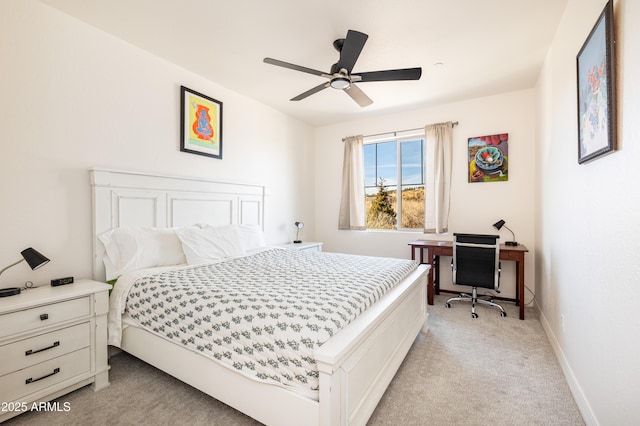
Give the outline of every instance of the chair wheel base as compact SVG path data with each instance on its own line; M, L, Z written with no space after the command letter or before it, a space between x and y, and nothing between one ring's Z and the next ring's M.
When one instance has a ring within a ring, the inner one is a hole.
M483 298L488 296L477 296L477 288L474 287L471 295L461 293L458 297L454 297L447 300L444 304L446 308L451 308L451 302L457 301L464 302L470 302L472 306L472 312L471 314L474 319L479 317L477 313L475 312L476 306L482 305L496 308L500 310L500 316L504 318L508 315L500 305L493 302L493 298L489 297L489 301Z

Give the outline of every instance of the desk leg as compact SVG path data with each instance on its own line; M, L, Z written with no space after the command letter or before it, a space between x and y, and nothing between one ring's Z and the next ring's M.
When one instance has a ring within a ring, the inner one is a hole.
M435 294L439 295L440 293L440 289L439 285L440 281L440 257L439 255L435 255L431 258L433 259L432 263L435 270L434 287Z
M432 262L433 257L430 250L427 247L427 257L431 266L428 273L427 294L427 300L429 305L434 305L434 266ZM421 251L421 257L422 255L422 249Z
M517 280L516 293L517 305L519 305L519 318L524 321L525 317L524 310L525 306L524 275L524 256L516 261L516 274Z

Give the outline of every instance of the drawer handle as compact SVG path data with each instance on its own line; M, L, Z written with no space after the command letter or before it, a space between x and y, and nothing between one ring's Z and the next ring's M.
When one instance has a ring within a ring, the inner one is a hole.
M37 350L28 350L25 352L25 356L33 355L34 354L48 350L59 346L60 344L60 342L59 341L55 341L51 346L47 347Z
M44 379L54 375L60 372L60 368L55 368L52 373L46 375L36 379L30 378L25 381L25 384L28 384L36 382Z
M40 316L40 320L42 321L47 320L49 316L47 315L49 314L41 314Z

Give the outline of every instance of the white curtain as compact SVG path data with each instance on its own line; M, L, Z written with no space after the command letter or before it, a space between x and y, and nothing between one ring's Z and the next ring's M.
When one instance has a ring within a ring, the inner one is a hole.
M425 184L425 214L424 233L447 233L450 204L451 173L452 165L452 122L427 125L425 129L425 144L426 148L425 163L425 168L427 180Z
M344 143L344 153L341 202L339 214L339 230L366 230L365 221L364 169L363 150L363 135L358 135L345 138Z

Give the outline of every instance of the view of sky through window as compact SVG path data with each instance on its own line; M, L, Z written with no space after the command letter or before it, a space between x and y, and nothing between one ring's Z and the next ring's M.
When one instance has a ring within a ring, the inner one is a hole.
M415 140L411 141L406 141L401 143L402 173L402 185L422 184L424 180L422 162L423 162L422 151L422 140Z
M392 187L396 186L398 177L397 168L398 161L397 156L397 141L390 141L381 143L365 145L364 150L365 187L374 187L380 183L380 178L383 178L385 185ZM401 142L401 155L402 163L401 167L402 177L402 185L409 185L422 184L424 180L422 164L422 139L406 141Z

